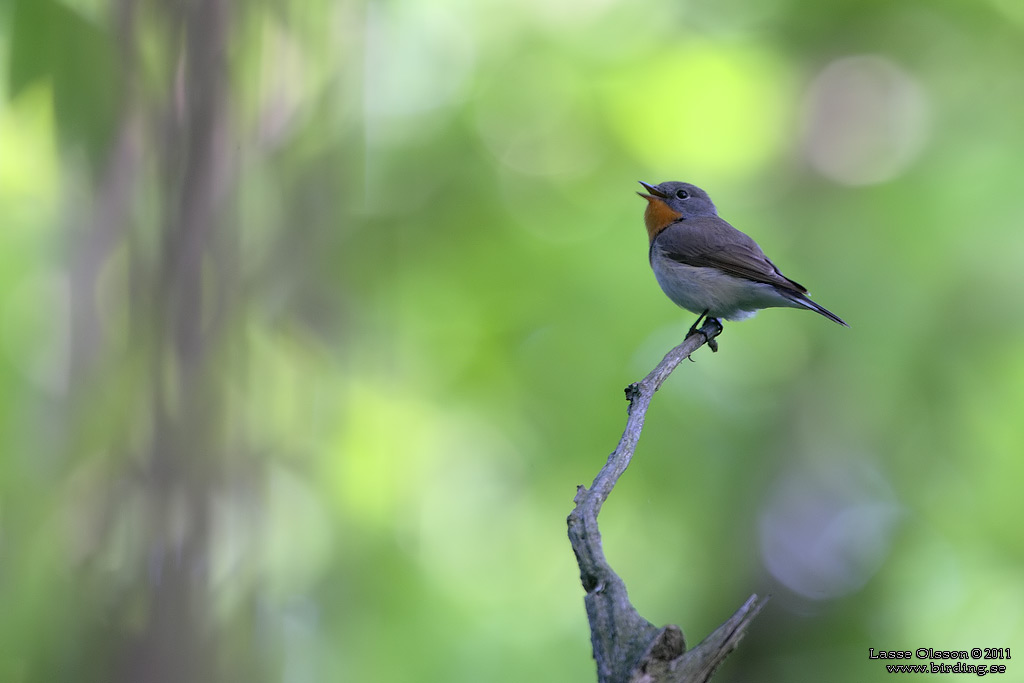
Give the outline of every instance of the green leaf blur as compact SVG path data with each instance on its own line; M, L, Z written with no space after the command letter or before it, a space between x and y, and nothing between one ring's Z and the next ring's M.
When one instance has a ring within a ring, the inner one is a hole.
M694 321L661 294L649 269L638 182L691 181L711 193L723 217L755 238L781 268L852 325L848 331L808 313L776 309L725 327L717 355L701 349L655 397L636 458L601 513L604 547L641 614L657 624L678 623L693 646L753 592L774 596L716 681L868 681L888 675L868 650L1018 648L1024 656L1024 537L1021 533L1024 440L1024 238L1020 172L1024 149L1024 13L1013 0L807 3L788 0L588 1L11 0L0 13L0 681L594 681L595 674L577 569L564 529L577 484L590 484L626 422L622 388L646 374ZM999 662L1017 680L1024 667L1013 660Z

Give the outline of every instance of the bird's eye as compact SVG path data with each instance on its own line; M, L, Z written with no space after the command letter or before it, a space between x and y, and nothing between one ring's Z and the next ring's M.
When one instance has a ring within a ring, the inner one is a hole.
M685 189L680 189L676 191L675 196L679 199L683 200L689 198L689 194Z

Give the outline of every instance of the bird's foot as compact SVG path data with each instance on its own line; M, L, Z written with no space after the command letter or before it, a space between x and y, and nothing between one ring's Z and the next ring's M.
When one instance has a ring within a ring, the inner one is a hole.
M696 330L697 334L704 338L706 343L713 353L718 353L718 335L722 334L722 321L716 317L710 317L705 319L705 327L711 326L718 328L718 332L712 335L702 330Z
M718 349L717 335L721 333L723 329L721 321L717 318L706 318L706 325L712 323L718 328L717 334L710 336L702 330L698 330L705 338L707 344L712 351L717 353Z
M721 322L718 318L710 317L706 317L709 311L705 309L691 327L685 337L688 337L694 334L699 334L704 337L706 343L713 352L718 352L718 344L715 338L723 330ZM710 336L702 329L697 329L703 320L706 326L711 323L719 328L715 335Z
M704 317L709 313L706 309L697 317L696 322L691 325L689 330L686 334L687 338L691 335L699 335L705 339L705 342L711 349L713 353L718 353L718 340L715 338L722 333L722 321L716 317ZM718 331L711 335L701 329L696 329L702 320L705 328L710 325L718 328ZM691 362L694 359L690 358Z
M701 322L709 311L706 308L698 317L696 321L692 324L687 333L686 336L687 337L700 332L698 328Z

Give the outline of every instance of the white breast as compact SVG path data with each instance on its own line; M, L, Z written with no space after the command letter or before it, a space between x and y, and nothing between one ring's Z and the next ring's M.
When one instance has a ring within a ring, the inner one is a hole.
M688 266L669 259L655 246L651 260L651 265L659 285L668 297L679 306L697 314L708 311L708 316L730 320L740 320L750 317L759 309L771 307L801 307L779 293L772 286L729 275L715 268Z

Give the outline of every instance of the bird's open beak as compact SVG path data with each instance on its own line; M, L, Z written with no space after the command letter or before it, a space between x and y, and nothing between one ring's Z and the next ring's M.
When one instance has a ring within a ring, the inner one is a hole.
M645 199L652 200L656 198L663 199L667 198L668 195L656 187L639 180L640 184L651 194L647 194L639 192L637 194Z

